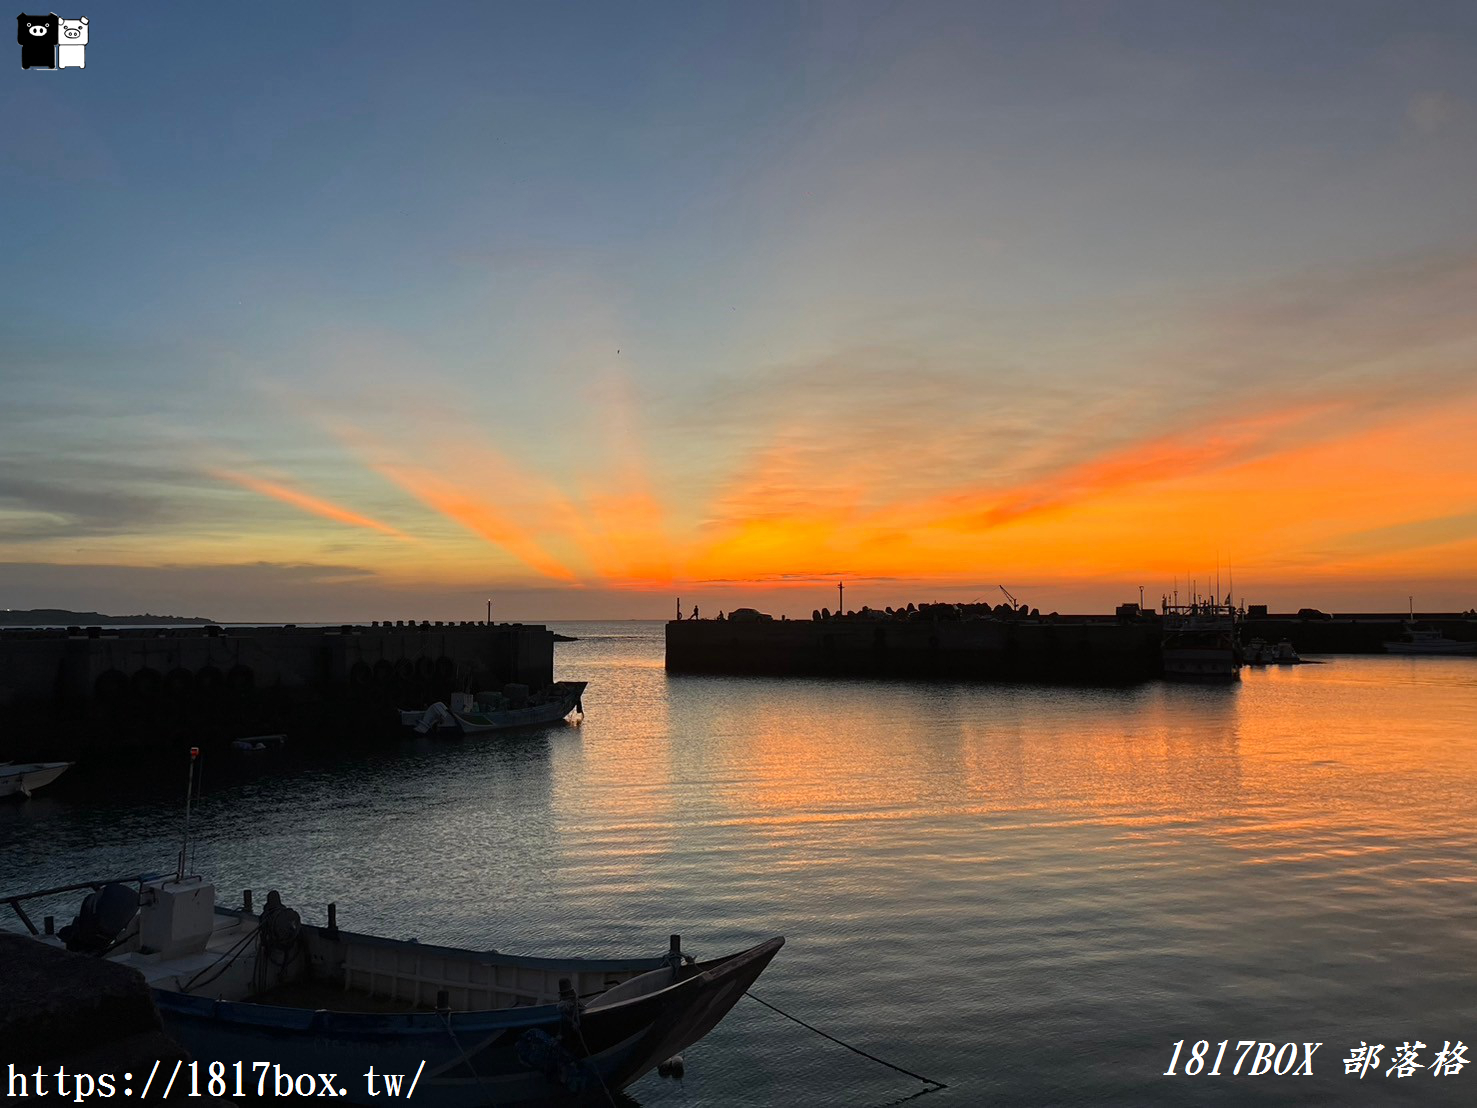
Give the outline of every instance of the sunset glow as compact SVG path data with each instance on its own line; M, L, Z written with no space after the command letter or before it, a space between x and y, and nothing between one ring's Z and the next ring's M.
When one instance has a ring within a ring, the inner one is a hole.
M240 618L475 615L493 595L504 618L667 617L675 603L809 616L844 582L855 606L972 599L1005 584L1041 610L1094 611L1223 573L1250 602L1349 610L1472 607L1477 518L1477 262L1469 182L1477 177L1477 88L1460 49L1389 20L1313 35L1291 15L1280 31L1197 13L1148 44L1085 7L1049 19L925 5L910 15L870 8L863 38L817 13L754 12L753 41L734 47L701 11L675 17L634 61L615 49L631 27L570 28L529 12L519 33L553 67L533 75L493 14L473 12L464 33L493 53L426 82L400 68L379 35L299 76L333 143L307 125L283 130L275 92L237 93L269 60L246 41L191 92L189 119L238 121L227 147L189 156L138 122L184 103L131 70L89 72L66 88L26 80L13 115L70 145L16 169L17 202L52 230L46 266L15 253L0 439L0 587L6 604L213 610L220 595ZM159 205L194 238L158 237ZM294 206L278 208L282 166L292 166Z

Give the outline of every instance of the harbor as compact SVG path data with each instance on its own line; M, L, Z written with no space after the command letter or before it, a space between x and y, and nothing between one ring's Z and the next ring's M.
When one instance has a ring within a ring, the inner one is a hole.
M664 954L672 933L699 959L745 949L781 933L787 942L751 992L854 1046L948 1085L919 1103L1205 1104L1207 1087L1232 1095L1242 1086L1160 1080L1177 1038L1230 1035L1325 1042L1301 1097L1350 1103L1342 1059L1364 1041L1463 1039L1473 1018L1471 974L1461 962L1474 817L1472 660L1351 655L1308 666L1255 668L1232 686L1153 681L1121 686L668 675L662 623L550 624L578 641L558 646L558 670L588 679L585 721L455 742L411 735L359 747L305 741L247 757L207 749L192 817L191 870L212 875L220 904L239 908L242 891L276 888L309 928L327 926L332 902L338 928L435 945L553 955ZM171 755L170 771L82 762L30 800L0 806L0 895L176 865L184 774ZM807 1104L881 1108L923 1088L744 999L686 1059L681 1081L648 1073L625 1094L641 1108ZM1446 1083L1424 1075L1422 1104L1465 1104L1467 1072ZM71 921L80 897L72 892L31 913Z
M1462 1106L1477 1103L1477 434L1477 6L1466 2L1241 4L1106 0L662 4L202 4L166 20L145 5L18 16L5 185L14 198L0 390L0 1082L15 1103L178 1100L222 1108L305 1099L447 1108L1141 1108ZM163 60L169 36L211 45Z

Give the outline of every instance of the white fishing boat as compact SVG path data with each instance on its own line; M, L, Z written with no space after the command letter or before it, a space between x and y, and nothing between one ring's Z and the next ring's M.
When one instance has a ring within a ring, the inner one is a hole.
M1163 610L1162 664L1164 676L1169 679L1218 682L1240 680L1241 657L1236 642L1237 613L1233 606L1198 599L1191 603L1182 605L1165 602Z
M1468 655L1477 654L1477 641L1471 642L1448 639L1439 629L1421 626L1407 620L1401 639L1383 642L1384 651L1393 654L1416 655Z
M716 1026L764 970L785 941L777 936L725 957L699 962L682 951L679 936L671 936L665 953L606 958L550 958L441 946L340 930L332 903L322 925L308 924L272 890L257 913L247 891L239 908L219 907L211 881L185 872L183 847L175 874L81 883L2 898L37 941L130 966L146 979L169 1034L200 1059L268 1059L283 1073L341 1076L335 1089L294 1087L297 1095L363 1096L363 1086L338 1091L371 1071L395 1078L419 1102L443 1106L607 1103L615 1092L692 1046ZM84 890L89 891L71 926L38 933L25 906ZM249 1096L258 1075L247 1069Z
M560 681L539 692L531 694L526 686L509 684L501 692L485 691L477 694L453 693L449 705L439 701L420 711L400 710L400 722L421 734L439 732L474 734L558 723L577 711L583 718L582 696L588 682Z
M1460 641L1447 638L1438 628L1420 624L1414 619L1413 596L1408 599L1408 617L1404 623L1402 635L1399 640L1385 641L1382 645L1387 653L1409 655L1435 655L1440 656L1477 654L1477 642Z
M1243 664L1255 666L1264 665L1282 665L1299 664L1303 661L1289 640L1283 639L1275 644L1271 644L1260 638L1252 638L1243 649Z
M6 762L0 764L0 797L15 795L30 797L35 790L53 782L75 763L68 762L22 763Z

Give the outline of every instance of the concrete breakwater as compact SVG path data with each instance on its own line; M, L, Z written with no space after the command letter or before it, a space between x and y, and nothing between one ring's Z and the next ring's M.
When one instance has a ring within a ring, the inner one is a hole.
M1161 674L1161 616L1126 604L1118 616L1043 616L997 610L993 615L947 611L937 617L929 613L853 613L846 616L794 621L762 618L670 621L666 626L666 669L672 673L861 676L1116 683L1151 679ZM1241 621L1237 629L1243 643L1259 637L1273 643L1286 639L1302 653L1384 653L1384 642L1398 640L1406 627L1406 615L1384 613L1328 614L1308 610L1297 615L1257 614ZM1477 617L1464 614L1417 614L1417 622L1457 641L1477 641Z
M804 621L683 620L666 624L666 669L674 673L868 676L1118 683L1148 679L1160 673L1160 627L1157 619L1076 618L912 620L851 618Z
M395 706L416 707L460 689L499 688L511 681L537 688L553 681L553 633L543 626L514 624L386 622L325 627L288 625L131 628L77 627L0 630L0 759L97 747L144 746L185 737L232 739L265 732L362 733L396 727Z

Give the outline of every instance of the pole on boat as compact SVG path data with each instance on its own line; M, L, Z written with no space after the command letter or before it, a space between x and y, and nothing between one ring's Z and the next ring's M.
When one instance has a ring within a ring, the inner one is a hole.
M188 767L185 817L183 839L178 862L176 882L182 881L185 874L186 855L188 847L191 806L191 798L196 764L200 751L198 747L191 747Z

